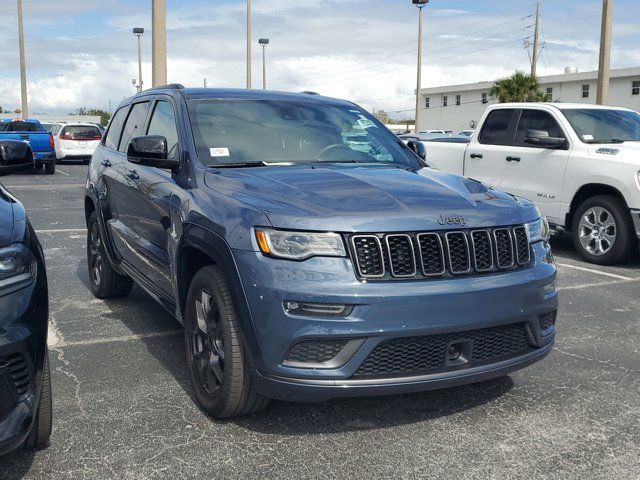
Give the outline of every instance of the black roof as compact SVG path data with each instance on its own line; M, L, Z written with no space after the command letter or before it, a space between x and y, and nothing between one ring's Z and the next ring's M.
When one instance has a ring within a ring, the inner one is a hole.
M166 93L173 94L179 93L188 99L228 99L273 100L302 101L306 100L311 102L334 103L349 105L353 103L347 101L323 96L312 92L300 92L300 93L253 89L227 88L186 88L178 84L173 84L145 90L139 94L135 95L133 98L150 94Z

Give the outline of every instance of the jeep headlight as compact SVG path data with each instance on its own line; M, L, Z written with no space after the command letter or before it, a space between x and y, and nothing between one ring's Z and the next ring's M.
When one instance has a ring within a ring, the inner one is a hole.
M530 244L540 241L549 241L550 237L550 230L548 222L545 216L543 215L535 221L525 224Z
M259 227L255 229L255 234L258 246L263 254L284 259L299 260L303 260L315 256L329 256L342 257L346 256L346 252L343 240L339 234L322 232L311 232L285 231Z
M0 248L0 294L6 289L21 283L30 281L35 277L36 267L35 260L27 247L22 244L15 244L5 248Z

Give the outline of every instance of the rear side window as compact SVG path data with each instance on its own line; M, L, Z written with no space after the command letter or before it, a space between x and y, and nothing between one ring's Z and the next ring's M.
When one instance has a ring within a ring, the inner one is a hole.
M144 125L150 106L150 102L143 102L133 105L124 126L122 135L119 146L119 151L126 152L129 142L134 138L144 135L143 130Z
M515 138L515 145L519 146L532 147L536 148L536 146L527 144L524 141L527 135L527 130L538 130L547 132L549 137L556 137L565 138L565 135L557 121L548 113L540 110L523 110L519 120Z
M123 123L126 115L127 109L125 106L116 112L112 118L110 122L109 127L104 143L105 147L113 150L117 150Z
M74 140L99 140L101 137L101 133L97 127L87 126L65 126L60 133L60 137L65 137L65 139Z
M52 135L55 135L60 131L61 127L60 125L54 125L51 130Z
M149 124L148 135L159 135L163 136L167 139L168 157L171 159L176 157L178 146L178 139L175 116L173 108L169 102L165 101L158 101L156 104Z
M10 124L9 122L5 131L10 132L37 132L42 131L39 125L35 123L19 122L11 122Z
M509 126L514 113L514 109L496 109L489 113L485 121L479 136L479 142L485 144L506 145L510 145L512 140Z

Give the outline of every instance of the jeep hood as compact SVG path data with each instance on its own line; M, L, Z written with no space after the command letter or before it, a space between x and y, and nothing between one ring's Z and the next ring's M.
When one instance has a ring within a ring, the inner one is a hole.
M205 173L205 182L208 187L265 213L274 227L307 230L338 231L411 231L462 228L459 223L446 223L446 218L463 217L465 228L519 224L534 220L537 215L535 207L529 202L507 194L488 189L483 185L466 178L426 168L416 172L390 166L358 166L350 164L334 165L327 166L281 166L213 170Z

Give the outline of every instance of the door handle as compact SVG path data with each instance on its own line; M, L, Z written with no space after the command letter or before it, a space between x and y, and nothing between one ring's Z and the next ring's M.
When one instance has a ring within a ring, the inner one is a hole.
M107 159L106 159L101 162L102 167L103 166L106 167L110 167L112 166L111 162Z
M521 158L519 157L511 156L507 156L506 159L506 161L510 162L514 161L515 162L520 162Z
M483 154L473 153L471 153L470 156L470 158L475 159L481 159L483 158Z
M140 178L138 174L135 170L132 170L128 172L126 176L131 179L133 180L137 180Z

